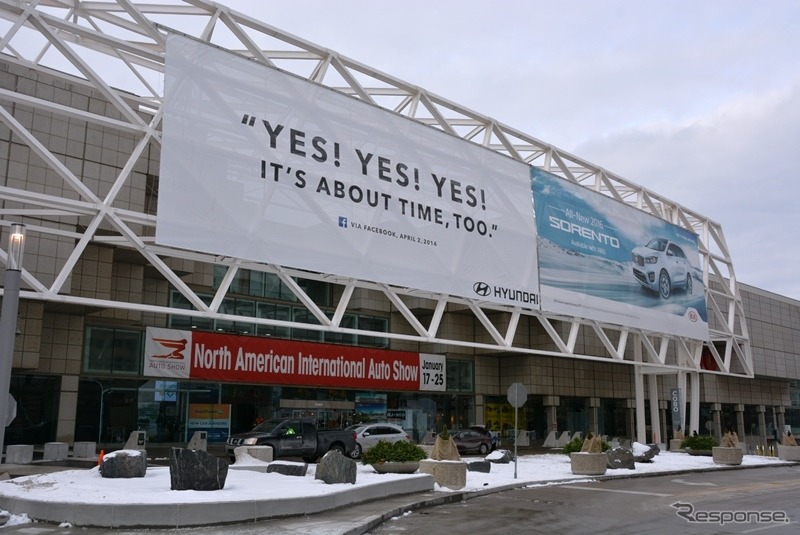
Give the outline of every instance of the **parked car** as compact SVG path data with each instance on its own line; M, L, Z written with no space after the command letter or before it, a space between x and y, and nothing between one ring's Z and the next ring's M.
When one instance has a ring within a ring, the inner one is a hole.
M356 444L351 455L352 459L360 457L362 453L378 443L381 440L394 443L394 442L405 441L410 442L410 438L406 432L398 425L389 423L370 423L366 424L358 424L350 426L346 430L354 432L355 436Z
M492 442L491 437L484 432L472 429L464 429L451 434L451 438L455 443L459 453L477 453L484 455L490 452L492 448Z
M469 427L470 430L474 430L486 435L491 439L491 451L493 451L500 446L500 438L499 433L487 429L481 425L474 425Z
M225 450L231 461L235 458L234 451L236 447L247 445L267 445L273 448L273 458L299 457L309 462L313 462L329 451L335 450L345 455L351 455L356 446L354 431L340 430L317 430L315 423L311 420L297 419L273 419L258 424L250 431L233 435L227 439Z
M632 252L633 272L634 277L645 287L660 294L662 298L666 299L670 297L673 288L680 287L684 288L687 294L692 294L692 267L682 248L678 245L665 238L653 238L646 245L635 247Z

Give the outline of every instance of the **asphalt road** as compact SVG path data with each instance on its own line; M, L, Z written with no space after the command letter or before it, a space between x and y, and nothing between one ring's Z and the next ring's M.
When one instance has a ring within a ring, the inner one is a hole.
M368 533L375 535L449 533L488 534L537 533L558 534L649 534L742 534L753 533L771 535L800 534L800 466L789 466L611 480L510 490L454 504L424 509L389 521Z

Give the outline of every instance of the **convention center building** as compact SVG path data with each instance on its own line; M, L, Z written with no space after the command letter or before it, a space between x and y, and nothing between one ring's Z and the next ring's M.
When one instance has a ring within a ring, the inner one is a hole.
M418 442L430 432L482 424L509 440L543 441L552 431L593 433L664 444L678 432L716 435L732 430L750 445L767 445L786 430L800 431L800 302L739 282L723 230L713 219L504 124L363 64L211 2L197 1L185 9L132 4L136 17L107 3L90 3L74 13L54 7L0 5L6 47L0 59L0 245L5 272L0 363L11 362L5 445L97 441L99 447L120 447L133 431L145 431L149 444L181 444L201 430L215 443L271 417L311 417L321 428L341 428L365 421L398 422Z

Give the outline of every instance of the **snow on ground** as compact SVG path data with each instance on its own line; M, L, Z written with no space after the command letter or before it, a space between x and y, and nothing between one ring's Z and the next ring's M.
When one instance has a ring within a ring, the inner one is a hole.
M306 477L286 476L280 474L230 469L223 489L218 491L171 491L169 467L149 467L144 478L116 479L102 477L97 467L84 470L72 470L14 478L0 482L0 495L65 503L136 503L140 504L226 502L319 496L347 491L351 489L419 475L379 474L370 467L359 463L356 483L329 485L314 478L316 465L309 465ZM492 463L490 473L467 472L467 486L458 491L436 486L436 492L474 492L509 486L532 486L592 479L571 474L569 455L558 453L519 456L517 462L515 479L515 463L504 464ZM621 469L609 470L606 475L658 474L716 468L720 467L709 456L692 456L685 453L663 451L649 463L637 463L635 470ZM741 466L763 466L787 463L773 457L745 455ZM6 525L14 525L31 521L25 515L12 515ZM486 457L490 459L497 457L496 452Z

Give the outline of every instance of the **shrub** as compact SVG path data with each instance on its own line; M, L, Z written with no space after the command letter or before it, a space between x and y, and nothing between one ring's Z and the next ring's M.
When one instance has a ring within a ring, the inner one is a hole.
M710 450L714 447L719 445L717 441L712 435L699 435L687 437L681 442L681 448L686 449L686 448L694 450Z
M406 441L390 442L381 440L374 446L362 453L362 464L367 465L378 464L386 462L415 462L427 458L427 453L417 445Z
M576 452L580 452L582 448L584 440L583 438L574 438L565 445L562 450L562 453L569 455L571 453ZM610 445L606 441L601 441L602 451L604 452L610 449Z

